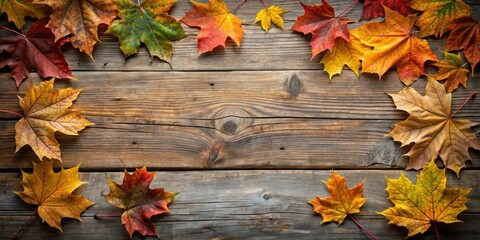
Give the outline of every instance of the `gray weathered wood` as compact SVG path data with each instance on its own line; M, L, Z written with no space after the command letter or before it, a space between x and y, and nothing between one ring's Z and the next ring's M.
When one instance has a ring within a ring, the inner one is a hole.
M368 239L368 237L349 220L340 226L333 224L320 225L321 217L312 213L312 208L306 202L315 196L328 197L327 189L322 182L330 178L331 170L314 171L308 170L295 171L287 170L255 171L182 171L158 172L150 187L164 187L166 191L181 192L170 206L172 213L153 219L162 239L247 239L317 239L321 236L337 237L341 239ZM97 203L83 214L81 223L74 220L63 220L64 233L59 233L37 219L27 228L23 235L25 239L55 238L66 239L88 238L93 239L127 239L128 235L124 231L119 218L113 218L98 220L93 218L94 214L112 213L120 211L107 203L101 195L109 192L105 175L101 173L82 173L80 179L89 182L76 192ZM387 225L387 219L375 213L385 209L391 205L384 190L386 183L384 177L397 178L400 171L362 170L336 171L345 177L350 188L366 178L364 195L368 200L359 213L354 216L379 239L400 239L406 235L405 229ZM22 202L12 191L21 189L18 174L0 174L2 192L10 193L0 195L0 238L5 239L18 228L35 207ZM478 229L480 205L480 192L473 190L469 196L468 211L458 216L464 223L440 226L442 239L470 239L480 236ZM468 187L478 189L477 171L468 170L463 172L459 180L452 172L448 172L447 187ZM123 173L108 173L118 183L123 177ZM408 171L405 175L414 181L416 172ZM433 231L428 231L428 238L432 238Z

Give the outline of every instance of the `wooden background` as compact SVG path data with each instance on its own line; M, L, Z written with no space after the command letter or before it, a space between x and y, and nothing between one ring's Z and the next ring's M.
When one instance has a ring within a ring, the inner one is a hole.
M312 207L306 203L315 196L328 197L327 189L322 182L328 179L333 168L345 176L350 187L366 178L364 197L369 198L356 218L379 239L403 239L407 233L406 229L387 225L387 220L376 213L392 205L387 199L385 176L396 179L408 161L398 143L385 136L396 123L406 118L407 114L397 110L387 93L396 93L403 87L392 69L379 81L377 75L362 75L359 79L348 69L330 81L317 57L312 60L308 38L289 30L282 31L274 27L266 35L259 25L253 25L256 12L262 8L258 1L250 0L235 13L244 21L245 34L242 46L238 49L229 41L227 49L198 56L196 36L198 30L184 26L187 36L175 44L172 66L157 59L152 60L143 45L138 54L125 61L116 39L110 36L102 36L94 51L95 62L69 45L64 47L66 58L78 81L56 81L56 88L71 87L85 89L72 107L96 124L74 137L57 134L66 169L81 163L81 180L90 182L76 191L97 203L81 215L83 222L67 219L62 221L64 231L60 232L42 223L38 216L23 232L21 239L129 239L119 218L96 220L94 214L119 212L116 208L108 204L100 194L109 192L105 173L120 182L125 168L129 170L146 165L149 171L158 171L152 187L164 187L166 191L181 192L170 206L172 213L152 218L162 239L370 239L349 220L340 226L335 223L320 225L321 217L312 213ZM31 172L32 161L39 161L28 146L15 154L15 118L0 114L0 238L5 239L14 234L35 208L21 201L13 192L20 190L20 168ZM471 150L472 160L458 178L448 170L448 186L471 187L469 210L458 216L464 223L439 225L441 239L480 239L480 213L479 170L480 152ZM4 69L0 76L0 109L21 112L16 95L23 96L31 80L37 85L41 79L33 72L17 91L8 69ZM478 67L475 78L469 79L467 90L461 87L453 93L453 109L457 109L471 92L480 90ZM285 29L289 29L303 10L298 1L288 0L272 1L290 11L285 16ZM476 97L455 117L480 122L480 98ZM171 12L174 17L180 18L192 7L186 0L180 0ZM446 38L438 40L428 38L434 51L441 60ZM358 4L345 15L354 20L360 19L362 5ZM338 13L353 1L331 1ZM475 18L480 17L480 2L469 0ZM423 94L426 81L424 76L413 85ZM431 230L416 239L435 239L435 233ZM413 180L417 172L408 170L407 176ZM227 5L231 8L239 1L227 0ZM350 24L351 29L364 23Z

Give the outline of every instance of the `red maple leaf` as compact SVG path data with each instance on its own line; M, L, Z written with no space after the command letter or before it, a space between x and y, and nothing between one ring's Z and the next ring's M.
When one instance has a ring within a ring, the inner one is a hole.
M474 20L470 17L463 17L454 20L449 26L452 30L447 40L446 45L446 51L459 50L464 49L464 54L471 66L472 74L478 62L480 62L480 19Z
M61 50L61 46L65 43L70 41L68 37L55 42L55 36L49 29L44 27L48 23L48 18L44 18L34 23L26 36L18 32L16 36L0 38L0 69L8 65L11 69L12 77L15 81L18 88L22 81L28 77L29 70L36 70L42 78L49 77L75 79L72 74Z
M155 176L155 172L151 173L147 172L146 167L137 169L131 176L126 170L124 176L123 183L120 185L108 177L110 189L110 193L105 196L106 200L115 206L125 210L120 218L131 238L136 230L143 236L147 235L158 236L154 226L150 220L152 216L164 213L169 211L167 204L173 201L173 200L177 193L165 192L163 188L150 189L149 186Z
M311 5L308 5L301 3L305 11L304 15L298 17L295 23L292 27L293 30L307 34L313 34L310 43L312 50L312 58L327 49L331 51L334 45L336 38L342 38L348 42L350 42L350 37L347 24L354 21L346 18L336 17L334 9L326 0L322 0L322 5L315 4Z
M409 8L409 4L412 0L365 0L362 13L361 20L368 20L379 17L384 17L385 15L384 6L392 10L396 11L405 16L413 13L413 11Z

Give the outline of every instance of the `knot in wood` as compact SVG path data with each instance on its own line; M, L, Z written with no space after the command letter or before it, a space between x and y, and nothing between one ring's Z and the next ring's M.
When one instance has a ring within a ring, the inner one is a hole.
M235 108L228 108L230 109L225 109L217 113L215 123L215 128L223 133L227 135L234 135L238 133L245 128L251 125L252 120L249 114L245 111L241 109Z

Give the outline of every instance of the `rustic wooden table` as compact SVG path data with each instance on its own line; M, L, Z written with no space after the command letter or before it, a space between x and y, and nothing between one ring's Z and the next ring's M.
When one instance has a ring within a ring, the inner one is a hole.
M377 75L362 75L359 79L349 70L329 81L317 57L310 62L310 47L305 37L290 30L282 31L275 27L267 34L252 20L261 6L257 1L249 1L236 12L244 22L245 35L243 45L238 49L230 42L227 48L198 57L196 35L198 30L183 26L188 36L175 44L172 66L157 59L151 60L145 48L125 62L114 37L103 36L94 53L95 62L69 45L64 47L66 58L78 81L56 81L56 88L71 87L85 89L73 106L95 124L74 137L58 134L66 169L81 163L81 180L89 182L76 191L97 203L82 214L83 222L67 219L62 221L64 231L60 232L35 218L22 234L21 239L130 239L118 218L96 220L93 215L119 211L104 200L101 194L109 191L105 173L118 181L122 180L123 169L129 170L146 165L149 171L158 171L152 187L163 187L168 191L181 192L171 205L171 213L153 218L161 239L370 239L350 220L339 226L334 223L320 225L321 217L312 213L312 207L305 202L315 196L328 197L327 189L321 181L329 179L332 168L345 176L350 188L365 178L365 197L369 199L357 216L358 220L380 239L403 239L407 229L387 225L387 219L377 213L392 205L387 199L385 176L396 178L405 167L408 159L402 155L404 151L386 135L396 123L406 118L406 113L396 110L391 98L384 93L396 93L403 88L395 72L390 70L380 82ZM36 157L27 146L15 154L15 119L2 115L0 121L0 238L5 239L14 234L35 208L23 202L12 192L20 190L20 168L29 172ZM480 188L479 176L480 152L471 150L472 161L462 170L460 179L448 170L448 186L471 187L469 210L458 216L464 223L438 225L442 239L480 239ZM37 84L41 79L33 72L17 91L9 73L5 70L0 75L0 108L20 112L17 95L23 96L31 81ZM468 83L468 90L461 87L453 93L453 109L458 108L468 95L480 90L479 72ZM303 10L297 1L279 0L274 2L290 11L285 16L287 30ZM480 98L476 97L456 116L480 123ZM186 0L179 0L171 13L179 19L191 6ZM432 49L441 60L445 43L444 39L429 39ZM346 15L352 19L359 19L362 5L357 5ZM480 2L469 0L474 17L480 17ZM426 81L424 76L412 86L423 94ZM337 11L345 8L351 1L331 1ZM426 234L417 238L435 239L431 228ZM405 174L413 180L417 172L408 170ZM238 1L228 0L227 4L231 7Z

